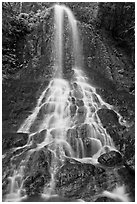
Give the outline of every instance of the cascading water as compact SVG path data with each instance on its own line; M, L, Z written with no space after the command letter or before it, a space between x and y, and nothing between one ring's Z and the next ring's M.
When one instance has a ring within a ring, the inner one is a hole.
M82 70L82 61L81 50L78 31L77 22L71 10L65 6L55 5L55 29L54 52L54 64L56 71L55 76L46 89L41 94L37 102L37 104L31 115L26 119L17 132L28 133L29 137L27 144L22 147L14 148L14 152L19 152L12 157L12 173L9 177L10 182L9 187L8 194L5 201L19 201L27 194L24 186L31 172L27 171L29 164L31 160L35 161L35 157L44 152L44 156L47 152L48 156L43 157L47 159L50 175L48 184L45 182L43 189L41 189L41 194L45 196L49 196L54 193L55 184L55 175L58 170L63 164L66 158L73 158L81 162L97 162L97 159L103 147L108 146L115 149L112 139L103 127L97 113L98 110L102 108L111 109L115 112L114 107L103 101L101 97L96 93L96 89L88 83L88 79L87 78ZM73 56L73 67L70 69L74 70L74 75L70 81L63 79L63 69L64 37L64 15L67 16L69 26L71 27L69 35L71 36L73 44L73 48L72 52ZM119 118L119 122L123 125L126 125L122 121L120 115L116 112ZM14 160L21 157L19 163L15 165ZM88 134L86 139L84 135L84 129Z

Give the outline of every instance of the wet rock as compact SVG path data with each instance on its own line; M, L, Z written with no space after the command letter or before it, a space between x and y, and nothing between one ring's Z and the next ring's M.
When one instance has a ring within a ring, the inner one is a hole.
M76 101L76 98L72 97L71 100L71 101L74 105Z
M110 198L108 198L104 196L98 198L93 202L114 202L116 201Z
M69 129L67 132L67 140L72 148L76 157L82 157L82 154L84 157L84 149L83 142L81 138L79 138L77 128L72 128L74 129Z
M99 108L101 105L100 101L97 95L98 94L92 93L92 98L94 103L98 105Z
M112 129L112 126L116 126L120 126L119 121L119 119L117 115L113 110L105 109L99 109L97 112L98 115L104 127L106 127L111 126ZM104 114L105 116L105 121L104 118Z
M86 107L82 106L84 107L79 107L77 111L77 118L76 122L79 123L84 123L86 118L87 111Z
M14 152L10 151L6 152L5 156L2 161L2 170L3 168L2 181L3 196L4 200L6 198L4 198L6 194L10 192L11 188L11 179L10 181L9 177L11 178L15 173L15 171L14 170L15 169L19 169L20 164L21 164L26 156L25 152L23 152L24 149L23 147L23 150L19 149L21 151L17 151L17 150ZM20 154L20 156L17 155ZM14 169L13 169L13 165L14 167Z
M82 89L80 87L77 83L73 83L74 90L73 90L72 94L75 98L82 99L83 97Z
M107 183L107 176L105 170L100 167L97 167L92 164L85 163L81 163L79 158L79 160L78 161L73 159L74 158L68 158L67 162L62 166L57 175L56 192L61 196L65 196L73 198L80 198L87 202L92 201L94 201L94 195L96 198L96 196L102 189L106 189Z
M117 126L113 127L106 127L106 130L109 135L110 135L113 140L114 144L116 145L117 149L121 151L122 147L124 143L124 141L122 137L124 129L125 128L117 127L119 126L115 127Z
M73 137L71 137L69 141L69 143L74 153L73 152L74 155L72 156L77 156L77 155L79 151L78 143L77 138Z
M90 108L90 113L92 114L96 112L96 109L94 105L92 104L94 103L90 103L88 104Z
M70 105L70 112L72 118L76 113L77 107L76 105L75 105Z
M31 126L29 130L30 133L34 133L39 131L39 128L41 125L43 121L43 118L44 118L43 112L42 115L40 116L40 113L39 113L39 116L35 119L34 123ZM41 117L42 116L42 117Z
M83 141L85 138L95 137L95 132L92 125L85 123L83 124L81 124L77 129L79 137L82 138Z
M44 186L49 182L51 177L50 172L50 167L52 160L52 156L53 156L50 151L46 148L44 148L39 151L35 151L31 154L27 163L24 170L24 177L25 181L24 182L24 186L23 186L25 189L28 196L29 194L29 196L38 194L42 193Z
M11 165L12 165L17 168L24 164L26 162L24 162L27 156L28 148L24 148L19 151L15 150L17 151L13 152L12 156Z
M109 146L110 145L105 145L105 147L104 145L100 151L101 156L103 154L108 153L112 150L113 150L115 149Z
M123 160L122 158L122 154L121 156L120 152L113 150L112 150L108 152L103 154L98 158L98 162L103 165L109 167L113 167L121 165Z
M48 171L51 164L52 160L54 156L51 152L47 147L45 147L39 150L40 151L35 151L35 149L33 153L31 153L31 154L26 165L25 171L25 175L32 174L38 171Z
M58 117L57 115L51 115L51 116L48 122L47 127L47 128L51 129L49 128L54 128L55 126L56 123L57 125Z
M84 106L84 104L83 100L77 99L76 101L76 105L79 107Z
M94 171L95 167L93 165L89 164L82 164L74 163L76 164L69 163L65 165L64 165L59 171L56 177L57 181L56 186L57 193L62 196L74 196L78 195L80 190L82 190L85 185L86 187L89 177L94 175Z
M50 88L47 88L46 92L40 104L41 105L46 102L46 100L49 94Z
M85 152L85 156L87 157L91 157L95 154L102 148L102 144L101 144L100 140L93 138L88 138L84 140Z
M72 129L68 129L67 134L67 138L68 142L71 138L78 138L78 133L77 128L70 128Z
M52 134L53 139L61 137L62 133L63 135L63 130L60 128L53 128L50 132L51 136Z
M45 112L46 114L50 114L54 112L55 110L55 103L52 102L50 103L51 102L47 103L43 106L45 106Z
M43 120L45 116L46 113L45 108L43 105L39 110L39 112L38 112L36 120Z
M47 132L47 130L45 129L43 130L42 131L37 133L33 136L33 140L37 143L39 144L43 142L45 139Z
M52 114L55 110L55 104L53 103L44 103L46 104L42 105L37 116L37 117L39 120L43 120L47 114Z
M1 136L3 137L2 144L2 149L3 153L11 148L17 147L21 147L25 145L27 143L28 139L28 134L26 133L16 133L8 132L10 133L5 133Z
M47 174L46 176L41 172L42 173L38 172L37 174L29 176L29 178L28 176L24 182L24 186L23 187L25 188L26 192L27 195L30 196L34 195L38 195L42 193L45 185L49 180L50 176L47 180Z

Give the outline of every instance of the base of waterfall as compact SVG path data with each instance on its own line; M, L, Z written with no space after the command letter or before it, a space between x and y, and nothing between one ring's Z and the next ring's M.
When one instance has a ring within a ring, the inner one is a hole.
M101 180L103 175L107 176L108 172L110 173L114 168L118 168L123 165L122 155L118 151L113 149L107 146L100 150L98 154L93 157L80 158L76 158L68 157L64 155L61 162L58 158L55 159L56 163L58 161L56 168L56 173L54 176L54 180L51 179L51 169L49 165L52 163L52 152L46 148L34 152L29 159L24 168L24 173L25 179L23 183L22 187L19 187L20 179L15 173L14 179L12 176L11 181L14 185L14 191L6 195L5 201L10 202L14 201L19 202L17 201L24 202L34 202L32 201L41 202L51 202L55 200L59 200L61 202L71 202L73 201L78 202L79 198L75 197L79 191L81 191L86 184L88 179L91 180L91 178L95 181L96 177ZM18 160L16 157L16 162L20 163L24 155L19 155ZM55 181L55 185L51 188L52 184L50 182Z
M103 126L97 112L103 108L107 110L112 110L115 114L120 125L126 125L126 122L122 121L120 116L112 106L102 100L102 98L96 93L96 89L88 83L88 80L82 71L78 69L74 69L74 75L70 82L66 80L58 78L54 78L40 95L35 108L21 126L16 135L17 141L4 156L6 164L6 158L10 158L10 166L6 172L7 177L5 177L5 191L8 192L5 201L12 201L24 197L22 196L32 197L32 195L39 195L43 194L49 197L54 192L62 198L70 197L79 194L80 189L84 187L89 177L96 179L97 175L108 174L113 168L117 168L123 164L123 159L121 153L116 149L112 139ZM73 192L69 192L73 189Z

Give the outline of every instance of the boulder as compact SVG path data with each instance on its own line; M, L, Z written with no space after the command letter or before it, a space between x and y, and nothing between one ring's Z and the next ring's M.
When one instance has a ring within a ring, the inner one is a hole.
M120 152L116 150L112 150L108 152L100 155L98 159L98 162L103 165L107 167L113 167L121 165L123 160L122 156Z
M86 138L91 137L91 125L89 124L83 123L85 124L81 124L81 125L77 127L78 134L79 136L82 140Z
M86 152L85 156L87 157L91 157L95 154L102 148L102 144L101 144L100 140L99 140L95 138L88 138L84 139L85 152Z
M33 136L33 141L34 141L39 144L43 142L46 136L47 132L47 130L45 129L39 132L34 135Z
M53 155L52 154L47 148L44 148L38 151L34 151L30 156L24 170L24 178L23 189L24 187L28 196L37 195L41 194L43 191L45 185L49 183L51 178L50 169L51 164Z
M90 176L94 176L94 169L95 169L94 165L90 164L83 164L79 162L75 161L72 163L68 161L67 163L62 166L57 174L56 179L56 190L59 195L64 197L65 196L69 197L71 196L75 196L79 195L80 197L79 192L84 188L82 187L86 186Z
M70 112L72 118L76 113L77 107L77 106L73 104L71 104L70 107Z
M83 97L83 95L81 87L75 82L74 81L73 86L74 88L72 93L75 98L82 99Z
M77 99L76 101L76 105L79 107L84 106L84 101L80 99Z
M78 124L84 123L86 118L87 112L87 110L85 106L80 106L82 107L79 107L77 111L77 115L75 116L77 116L76 121Z

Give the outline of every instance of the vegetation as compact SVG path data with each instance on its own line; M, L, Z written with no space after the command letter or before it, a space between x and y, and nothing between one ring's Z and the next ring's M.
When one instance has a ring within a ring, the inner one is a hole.
M109 2L105 3L103 2L99 3L99 7L97 19L98 25L99 28L104 29L110 34L113 39L117 41L118 45L122 47L125 51L128 51L128 53L134 62L134 58L135 38L135 3L131 2L123 2L117 3Z

